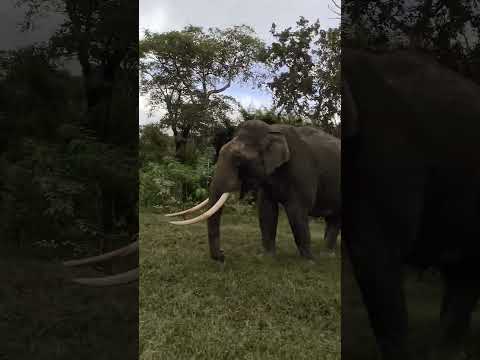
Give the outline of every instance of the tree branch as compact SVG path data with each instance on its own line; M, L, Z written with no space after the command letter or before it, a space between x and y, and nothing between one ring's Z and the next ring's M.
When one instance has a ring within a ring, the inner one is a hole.
M230 80L222 87L217 89L213 89L207 92L207 98L212 95L215 94L221 93L222 92L229 88L231 85L231 80Z
M332 12L338 17L334 19L340 19L341 17L341 7L335 0L331 0L335 8L333 8L329 5L327 5L328 9Z

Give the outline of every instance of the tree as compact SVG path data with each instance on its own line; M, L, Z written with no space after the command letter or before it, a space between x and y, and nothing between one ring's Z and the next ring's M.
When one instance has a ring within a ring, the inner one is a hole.
M140 127L139 148L139 158L141 167L147 163L152 162L160 162L168 153L170 143L170 139L162 130L158 124L148 124Z
M151 111L159 110L164 112L159 121L162 127L171 129L174 135L176 147L176 155L179 160L183 161L186 143L196 133L204 133L212 129L215 122L222 122L236 103L233 98L226 96L222 93L237 81L246 82L256 79L254 68L264 45L255 35L254 31L249 26L236 26L225 29L211 28L206 31L199 27L189 26L180 31L173 31L162 33L145 32L145 37L140 43L140 54L141 92L148 96L148 103Z
M445 65L467 76L480 84L480 64L478 60L480 52L480 5L479 1L461 0L457 1L441 0L414 0L407 2L381 2L370 0L361 3L350 0L342 1L342 31L344 35L344 46L355 47L367 47L378 50L407 49L430 53Z
M334 134L338 125L335 119L339 117L340 107L340 33L339 29L322 30L318 21L312 24L302 16L297 22L297 28L293 31L291 27L280 31L272 24L271 33L276 39L267 50L265 60L272 72L272 80L266 84L273 91L274 105L278 112L292 116L303 117L314 125L319 126Z
M97 198L101 204L98 217L102 220L102 232L109 242L119 214L128 214L127 226L136 227L136 220L133 215L137 199L129 186L136 186L138 176L134 168L138 147L136 106L136 96L138 92L138 40L137 36L138 22L138 5L135 1L125 0L107 0L103 1L83 0L16 0L17 5L27 8L24 29L32 28L37 17L50 12L56 12L62 15L64 19L48 42L48 56L50 60L77 59L81 68L84 96L82 100L85 110L79 117L85 130L82 134L87 149L97 150L110 148L113 143L116 148L99 156L101 165L89 170L99 172L93 176L85 178L78 172L79 180L99 188ZM108 158L118 156L115 162ZM122 109L120 116L112 116L119 114L117 109ZM128 189L122 188L123 183Z
M81 87L81 81L73 77L65 71L59 70L49 56L47 49L38 47L29 47L5 53L1 67L3 75L0 81L0 101L2 105L2 110L8 117L4 121L0 120L0 127L5 131L0 131L0 152L7 149L9 144L14 143L19 136L27 136L39 138L46 140L53 138L56 130L66 117L81 111L80 101Z
M340 69L341 59L341 43L340 28L324 30L320 31L318 40L316 41L317 49L313 51L317 57L317 61L314 70L314 81L317 91L318 97L313 109L312 123L319 122L325 131L340 137L340 128L339 123L341 104L341 73Z
M130 0L114 0L102 1L80 0L16 0L17 5L27 7L26 17L23 25L25 30L34 26L36 17L48 12L56 12L64 15L65 19L50 40L50 58L73 57L79 61L81 67L87 104L87 123L90 128L95 131L100 140L110 140L118 128L111 119L111 108L115 83L122 72L132 72L136 74L138 54L136 32L138 19L136 14L138 5Z

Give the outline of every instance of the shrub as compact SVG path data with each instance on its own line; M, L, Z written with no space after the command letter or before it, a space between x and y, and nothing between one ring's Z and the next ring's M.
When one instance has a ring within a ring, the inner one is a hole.
M165 157L161 162L157 163L149 162L140 170L140 204L145 207L156 206L172 206L181 203L186 203L197 202L208 197L208 185L213 173L213 165L211 160L209 160L209 154L204 154L197 159L193 164L187 164L181 163L170 157Z

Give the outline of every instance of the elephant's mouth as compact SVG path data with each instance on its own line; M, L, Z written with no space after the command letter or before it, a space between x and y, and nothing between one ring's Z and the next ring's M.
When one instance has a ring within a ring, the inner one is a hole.
M243 167L238 167L238 176L233 179L237 179L227 187L233 191L240 191L240 198L243 198L248 192L255 191L259 186L261 182L249 172L249 170ZM187 225L197 223L208 219L221 209L230 195L230 192L224 192L220 197L207 211L196 217L189 219L178 221L170 221L171 224L180 225ZM210 199L208 197L207 199L191 208L178 212L167 214L165 215L166 217L181 216L192 213L205 207L210 203Z
M218 211L222 208L225 203L230 195L230 192L224 192L220 197L209 209L200 215L191 219L184 220L180 221L170 221L171 224L180 225L187 225L197 223L206 220L212 216ZM256 191L260 184L260 182L251 178L245 178L240 177L240 197L241 199L247 194L252 191ZM192 213L203 208L209 204L210 200L208 197L207 199L196 205L191 208L181 211L173 213L163 215L167 217L181 216Z
M231 194L227 192L222 194L218 200L206 211L200 215L194 218L186 220L180 221L171 221L170 224L181 225L187 225L197 223L205 220L213 216L216 212L220 210L227 200L230 195ZM169 217L188 214L200 209L204 207L210 202L208 198L196 206L180 212L167 214L164 216Z

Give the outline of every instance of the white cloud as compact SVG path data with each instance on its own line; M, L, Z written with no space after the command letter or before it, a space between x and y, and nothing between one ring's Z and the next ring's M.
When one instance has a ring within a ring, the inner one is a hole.
M262 97L251 95L237 95L236 98L240 103L243 107L247 109L252 108L256 109L264 107L268 107L271 103L270 99L267 99Z
M150 115L147 98L143 96L139 96L139 125L143 125L151 123L158 122L160 116L162 116L165 112L166 111L159 110L155 112L154 112Z
M155 117L149 117L148 112L141 108L139 108L139 125L144 125L155 122ZM141 100L141 99L142 98L138 99Z
M26 7L17 7L15 0L4 0L0 2L0 31L0 49L5 50L16 49L34 44L34 43L47 41L54 33L65 19L63 15L54 12L46 14L42 17L36 19L33 31L21 31L21 25L25 19Z
M164 4L160 4L157 2L150 4L150 1L140 0L139 7L139 28L140 38L144 37L143 36L144 30L148 29L153 32L162 32L167 31L171 29L167 20L167 10Z
M159 2L155 0L139 0L139 22L141 31L146 28L155 31L179 30L190 24L205 27L226 27L234 25L244 24L252 26L260 37L266 40L270 39L269 31L273 21L281 28L294 25L301 15L312 21L319 19L323 27L331 27L338 26L340 21L337 17L329 8L332 4L331 0L260 0L163 0Z

